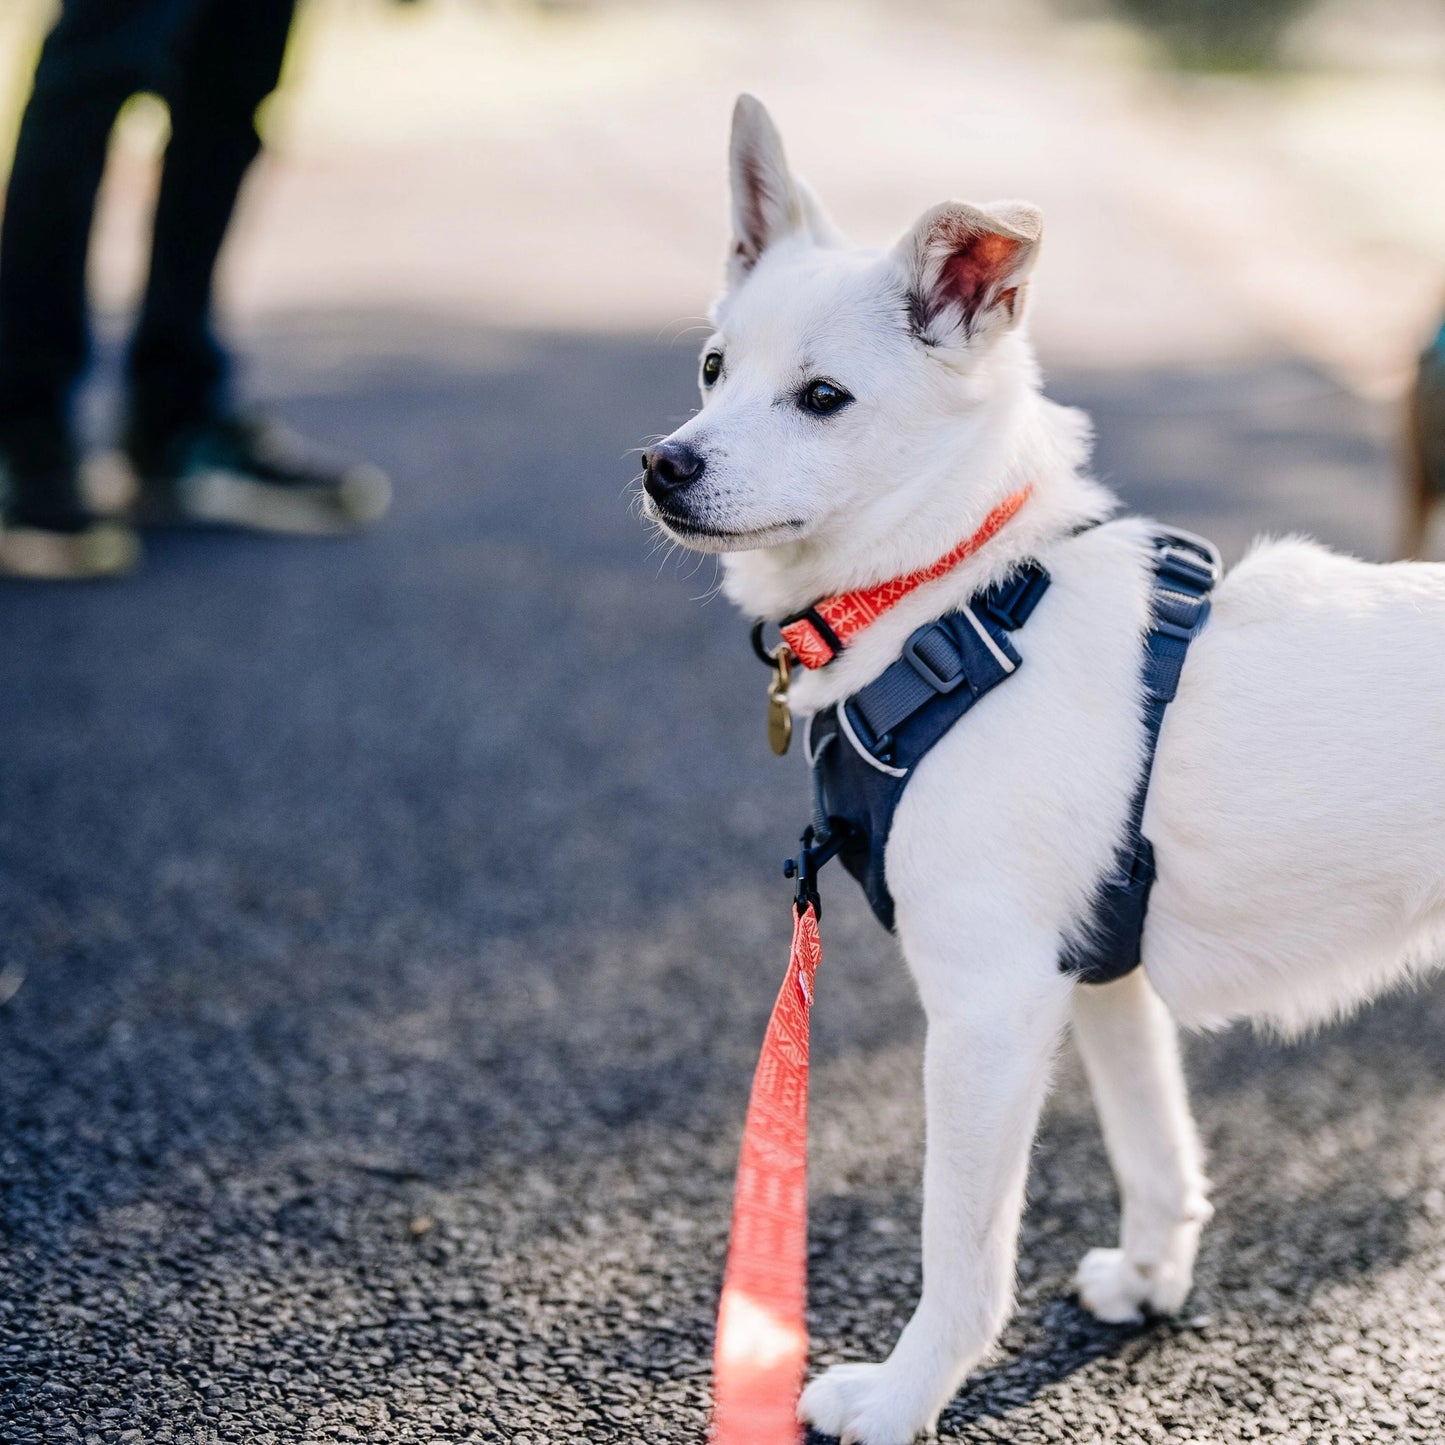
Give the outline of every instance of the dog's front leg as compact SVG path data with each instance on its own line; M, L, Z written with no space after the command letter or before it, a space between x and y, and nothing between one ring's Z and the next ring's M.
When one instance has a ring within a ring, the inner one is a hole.
M937 988L923 988L929 1018L925 1059L927 1126L923 1216L923 1292L918 1308L886 1362L833 1367L809 1385L800 1402L800 1418L851 1445L904 1445L921 1431L932 1428L941 1409L997 1336L1012 1306L1016 1247L1030 1147L1047 1086L1054 1050L1067 1018L1070 987L1050 953L1026 963L1003 961L985 978L955 978L952 993L940 1002Z
M1190 1114L1174 1022L1141 969L1107 985L1079 986L1073 1002L1073 1030L1099 1111L1105 1140L1122 1196L1121 1247L1092 1249L1079 1266L1076 1282L1083 1305L1103 1321L1124 1322L1137 1318L1144 1307L1167 1315L1181 1309L1190 1290L1200 1231L1212 1212L1207 1200L1201 1148Z

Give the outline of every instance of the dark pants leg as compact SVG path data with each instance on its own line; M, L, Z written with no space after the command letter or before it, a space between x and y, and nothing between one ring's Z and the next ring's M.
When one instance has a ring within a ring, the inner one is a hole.
M244 176L260 148L255 112L278 82L296 0L195 0L178 35L162 92L170 107L171 129L155 216L150 271L138 326L128 359L132 434L138 443L163 441L178 429L225 409L226 358L212 331L211 314L213 273Z
M111 129L121 104L134 93L157 84L159 59L191 0L65 0L61 15L42 48L31 97L22 120L0 236L0 442L21 472L52 470L70 457L69 400L87 356L86 257L95 201Z
M244 173L258 148L253 112L276 83L295 0L63 0L61 16L45 43L21 128L0 235L0 446L22 478L62 474L71 454L69 404L87 357L86 260L91 224L110 131L122 103L139 90L159 90L172 106L172 130L155 221L152 262L141 321L129 361L133 411L140 421L162 425L216 404L224 378L224 359L209 326L210 278Z

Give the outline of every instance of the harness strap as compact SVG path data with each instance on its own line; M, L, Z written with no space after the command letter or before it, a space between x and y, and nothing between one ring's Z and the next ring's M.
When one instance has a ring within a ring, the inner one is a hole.
M1212 543L1188 533L1171 532L1156 534L1150 626L1145 639L1143 667L1144 707L1144 760L1130 801L1124 837L1116 853L1114 873L1100 885L1085 936L1067 945L1061 965L1087 983L1105 983L1124 976L1140 963L1143 926L1156 869L1152 845L1141 829L1158 741L1167 706L1175 697L1189 645L1204 626L1210 612L1210 595L1223 570L1219 555Z
M864 746L880 761L889 762L887 740L894 729L934 697L967 686L975 699L1015 670L1021 660L999 631L1010 632L1022 626L1049 586L1049 574L1037 562L1029 561L974 599L965 608L919 627L904 645L903 656L843 705Z

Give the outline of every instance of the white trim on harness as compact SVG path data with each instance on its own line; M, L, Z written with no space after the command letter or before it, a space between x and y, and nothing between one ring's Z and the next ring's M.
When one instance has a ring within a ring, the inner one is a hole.
M1016 664L1001 650L988 630L977 616L971 605L961 609L961 615L966 618L980 639L1006 674L1011 674L1016 668Z
M838 705L836 716L842 733L861 758L871 766L881 772L893 777L902 778L908 776L908 770L891 766L882 762L872 755L860 742L847 715L846 703Z

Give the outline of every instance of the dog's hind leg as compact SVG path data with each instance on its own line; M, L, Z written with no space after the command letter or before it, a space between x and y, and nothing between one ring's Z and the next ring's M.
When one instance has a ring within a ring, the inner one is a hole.
M957 967L915 968L928 1014L925 1073L927 1123L923 1216L923 1288L920 1303L886 1362L835 1366L810 1384L800 1402L800 1416L820 1431L859 1445L904 1445L933 1424L942 1407L995 1340L1012 1308L1016 1244L1031 1145L1058 1041L1067 1023L1071 982L1058 971L1052 947L1041 947L1032 959L998 949L996 967L963 973Z
M1167 1314L1179 1311L1189 1294L1200 1231L1212 1212L1207 1200L1202 1151L1189 1109L1175 1023L1140 968L1113 984L1079 986L1073 1000L1073 1029L1102 1121L1104 1138L1121 1193L1122 1219L1120 1247L1089 1250L1079 1266L1076 1282L1082 1304L1100 1319L1117 1323L1134 1319L1145 1309Z

